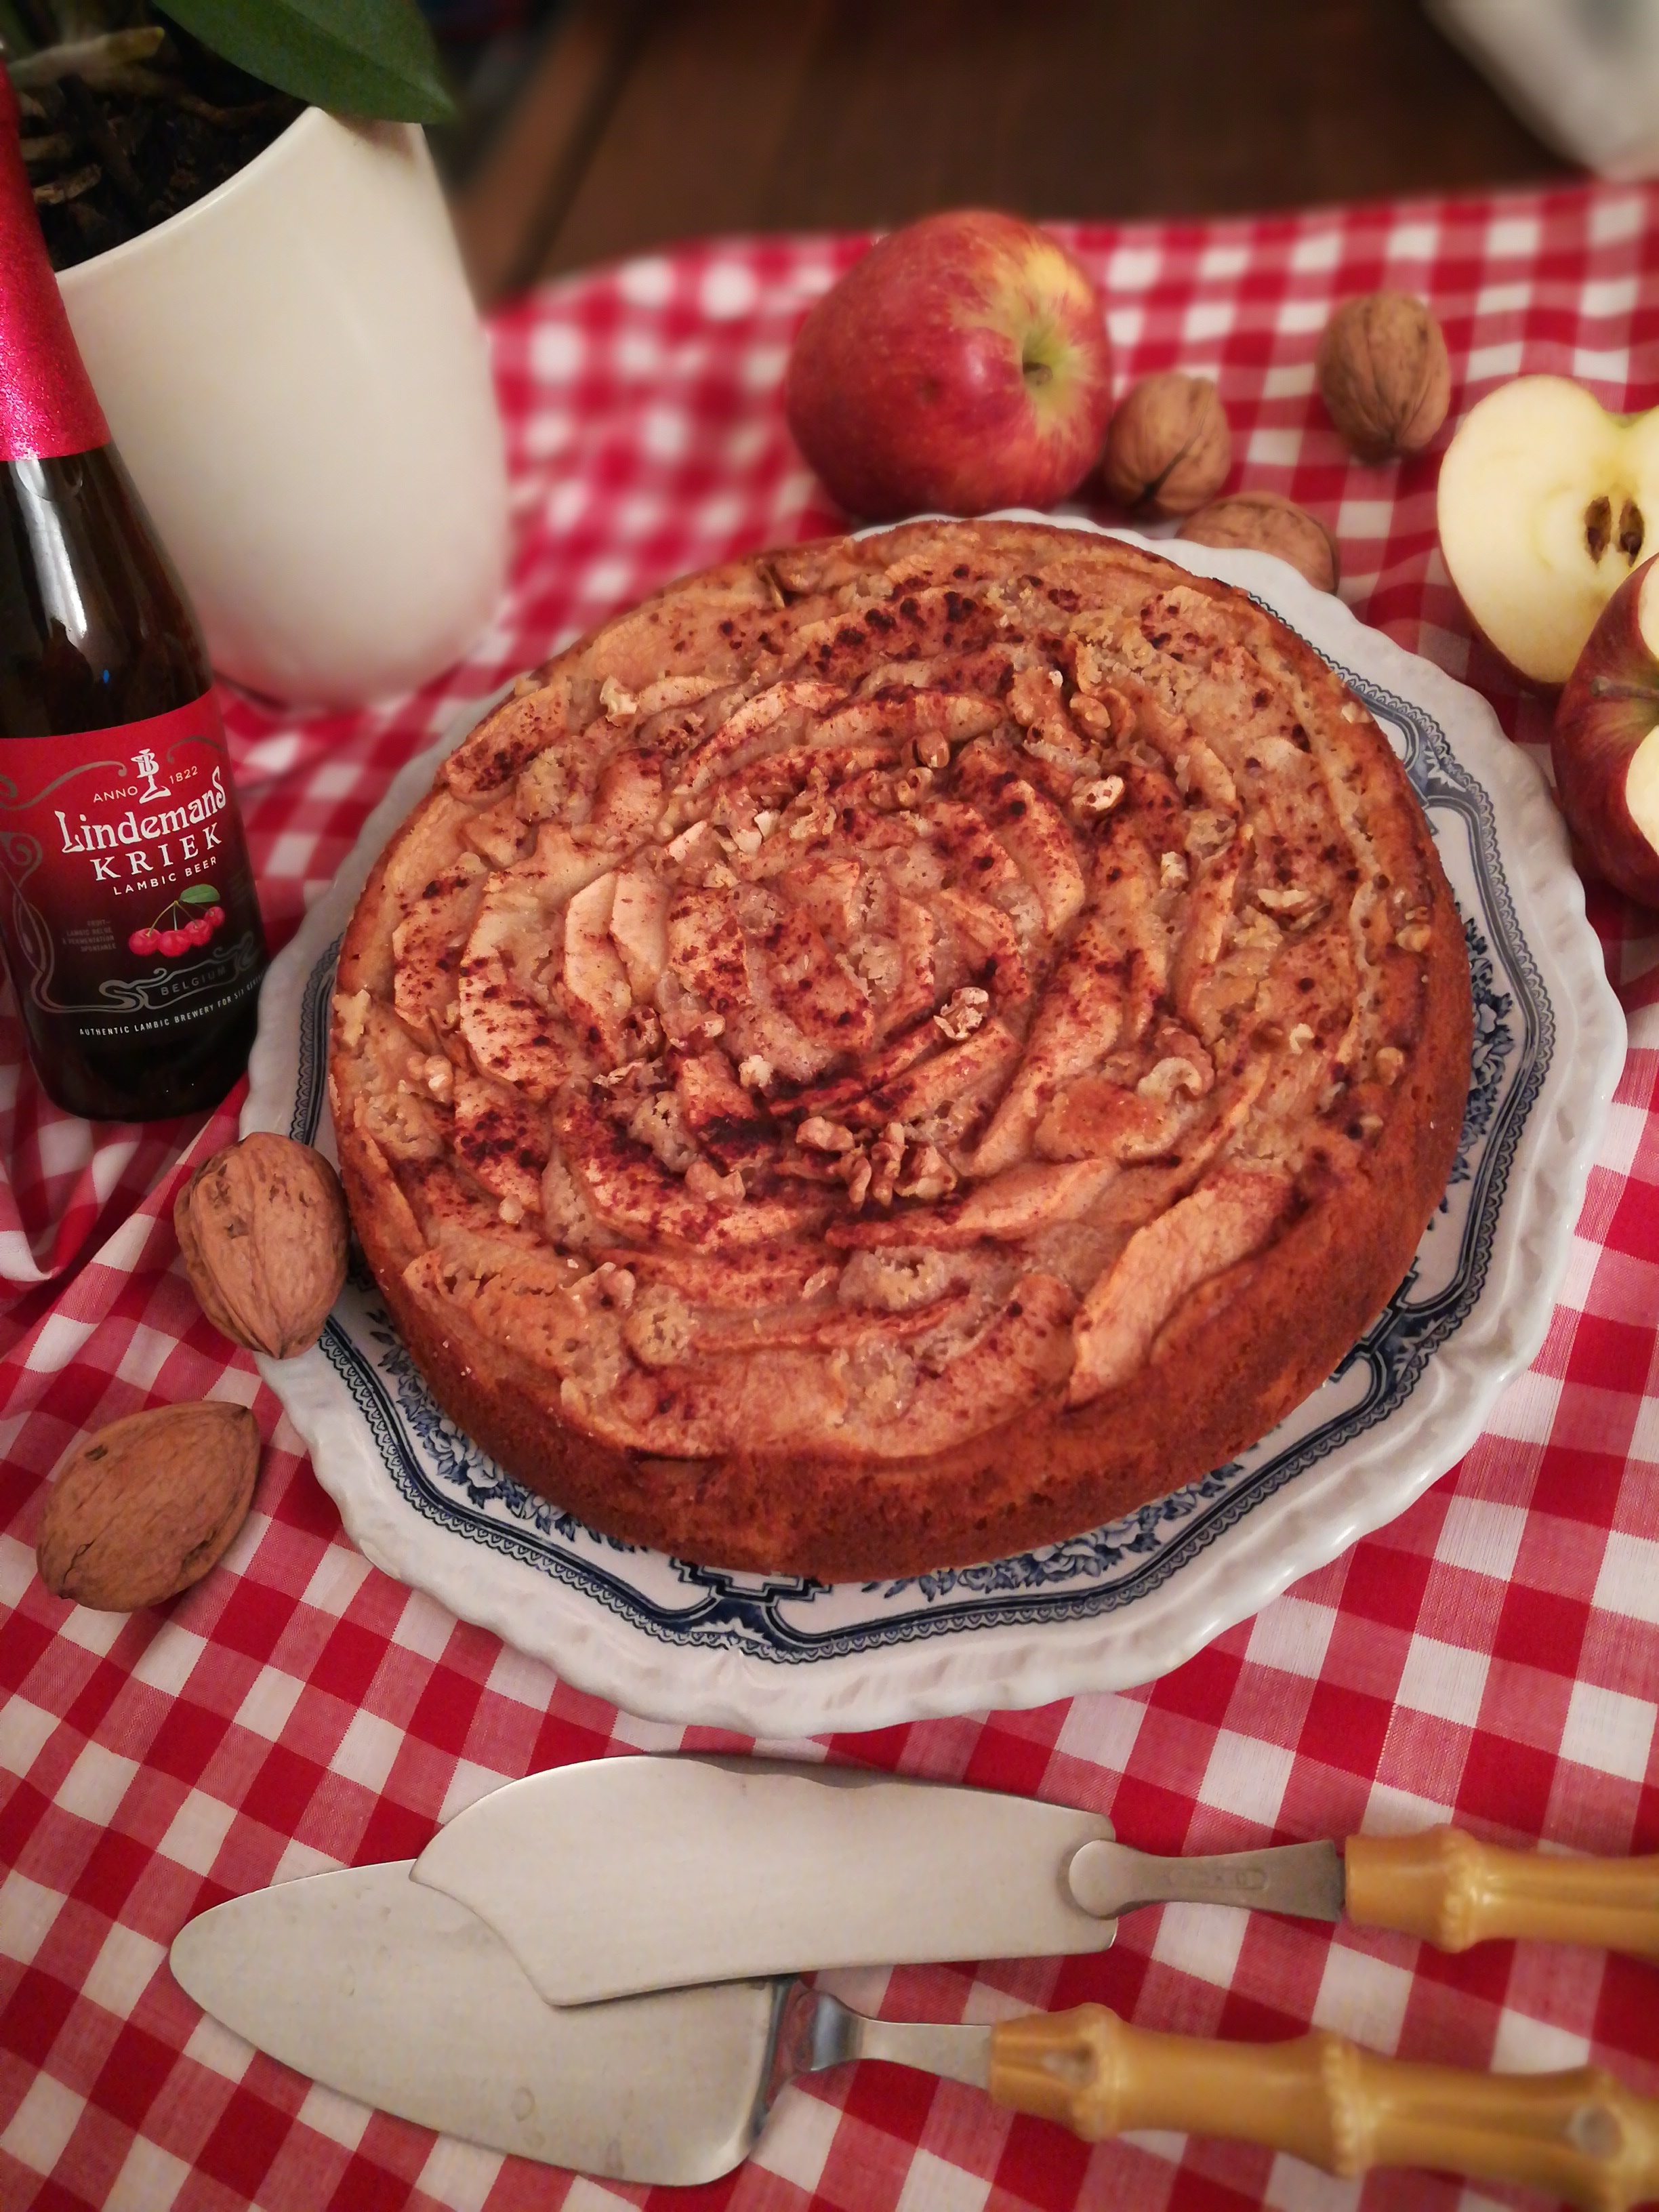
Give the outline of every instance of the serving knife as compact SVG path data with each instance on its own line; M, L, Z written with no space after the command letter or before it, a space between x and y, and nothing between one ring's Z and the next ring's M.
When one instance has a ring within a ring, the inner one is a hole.
M1118 1915L1153 1901L1245 1905L1412 1934L1449 1951L1501 1935L1583 1942L1659 1959L1659 1858L1601 1860L1505 1850L1448 1826L1407 1837L1356 1837L1207 1856L1158 1857L1116 1843L1110 1820L1097 1814L971 1788L765 1760L640 1754L570 1765L502 1786L454 1815L415 1862L416 1881L442 1890L494 1925L548 2002L572 2005L699 1982L839 1966L1085 1953L1109 1946Z
M859 2057L907 2065L984 2088L996 2103L1060 2122L1091 2142L1135 2127L1181 2130L1254 2142L1353 2177L1376 2165L1428 2166L1540 2189L1597 2212L1622 2212L1659 2194L1659 2107L1600 2069L1505 2076L1383 2059L1325 2032L1271 2045L1213 2042L1134 2028L1095 2004L981 2026L874 2021L790 1978L731 1982L564 2010L544 2003L504 1943L464 1905L409 1879L411 1861L309 1876L228 1901L188 1923L171 1948L173 1975L203 2008L269 2054L362 2102L489 2147L626 2182L694 2184L716 2179L745 2158L789 2081Z

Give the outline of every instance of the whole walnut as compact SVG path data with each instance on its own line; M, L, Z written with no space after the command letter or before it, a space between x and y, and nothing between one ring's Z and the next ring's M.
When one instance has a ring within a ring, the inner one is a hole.
M36 1542L40 1577L54 1595L94 1609L128 1612L163 1602L202 1578L225 1553L246 1518L261 1454L258 1427L249 1408L232 1403L202 1401L162 1407L118 1419L71 1448L55 1471Z
M1334 315L1322 338L1316 359L1317 386L1333 423L1356 455L1370 463L1420 451L1430 444L1445 418L1450 401L1451 375L1446 343L1438 323L1422 301L1401 294L1381 291L1347 301Z
M257 1132L216 1153L198 1170L174 1204L174 1223L187 1275L207 1319L234 1341L277 1358L291 1357L316 1343L345 1279L349 1223L341 1185L331 1164L313 1148L273 1133Z
M1324 523L1287 497L1268 490L1240 490L1213 502L1184 521L1181 535L1192 542L1209 546L1266 551L1286 562L1321 591L1334 592L1340 577L1340 557L1336 541Z
M1231 464L1231 434L1214 382L1172 370L1151 375L1136 383L1117 408L1109 424L1101 470L1107 489L1119 503L1159 515L1182 515L1205 504L1224 482Z

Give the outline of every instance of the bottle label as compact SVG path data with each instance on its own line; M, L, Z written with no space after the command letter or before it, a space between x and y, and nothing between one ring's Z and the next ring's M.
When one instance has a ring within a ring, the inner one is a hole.
M44 1014L71 1017L89 1039L167 1046L208 1012L216 1017L258 991L264 962L264 939L217 704L211 690L185 708L108 730L0 741L0 929L17 994Z

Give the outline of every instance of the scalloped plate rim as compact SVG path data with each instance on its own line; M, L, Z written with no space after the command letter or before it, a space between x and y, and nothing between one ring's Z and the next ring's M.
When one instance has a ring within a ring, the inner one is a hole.
M319 1349L288 1362L258 1361L303 1438L352 1540L375 1565L553 1667L570 1683L647 1717L775 1738L1045 1703L1090 1689L1122 1688L1158 1677L1407 1507L1469 1448L1504 1386L1534 1357L1547 1328L1592 1161L1624 1058L1624 1015L1606 977L1559 815L1542 777L1479 694L1375 629L1273 557L1109 529L1082 516L1009 510L1006 516L1116 537L1251 592L1318 649L1389 689L1472 744L1476 759L1457 757L1519 833L1503 857L1530 949L1563 984L1559 1048L1527 1119L1547 1114L1561 1150L1548 1182L1534 1161L1499 1202L1486 1286L1403 1405L1254 1507L1163 1583L1124 1607L1072 1620L990 1624L787 1667L743 1650L675 1647L545 1575L424 1520L398 1497L349 1395ZM452 747L505 688L454 713L442 737L400 769L334 880L273 964L263 999L241 1128L287 1127L295 1089L288 1066L307 977L344 920L375 857Z

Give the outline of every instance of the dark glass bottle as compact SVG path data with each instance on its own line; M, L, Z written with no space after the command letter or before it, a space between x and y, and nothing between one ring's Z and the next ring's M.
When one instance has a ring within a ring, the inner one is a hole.
M266 948L209 665L194 617L118 458L75 346L40 234L18 145L15 100L0 69L0 935L34 1065L47 1094L66 1109L95 1118L154 1121L215 1104L243 1071L252 1039Z

